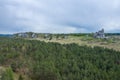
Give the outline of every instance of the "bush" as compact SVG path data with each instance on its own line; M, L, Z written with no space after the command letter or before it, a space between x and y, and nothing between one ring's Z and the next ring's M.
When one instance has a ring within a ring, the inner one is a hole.
M1 80L14 80L13 76L13 72L11 68L10 68L6 69L6 70L2 75Z

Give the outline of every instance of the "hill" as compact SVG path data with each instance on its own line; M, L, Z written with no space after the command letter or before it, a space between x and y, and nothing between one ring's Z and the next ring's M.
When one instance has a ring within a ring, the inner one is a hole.
M0 37L12 37L14 35L10 34L0 34Z
M62 44L51 42L45 43L47 42L35 40L28 40L17 38L0 38L0 66L4 68L3 73L0 73L1 75L1 79L4 80L20 80L22 77L22 80L119 80L120 75L120 52L110 49L100 47L96 47L80 46L74 43L70 44Z

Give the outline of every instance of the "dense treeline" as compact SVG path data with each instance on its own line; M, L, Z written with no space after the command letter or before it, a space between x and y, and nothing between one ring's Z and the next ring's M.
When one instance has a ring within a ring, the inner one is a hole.
M106 33L107 36L119 36L120 34L120 33Z
M30 77L31 80L119 80L120 76L120 52L104 48L98 47L90 48L92 47L83 46L79 46L76 44L67 44L63 45L56 43L48 43L42 42L35 40L13 39L15 38L0 38L0 66L9 66L10 70L9 69L10 74L9 73L7 77L9 77L9 74L11 78L11 80L13 80L12 76L12 72L19 73L21 74L19 80L24 80L23 75ZM4 76L3 74L4 78L3 80L9 79L10 80L9 78L5 78L5 75Z

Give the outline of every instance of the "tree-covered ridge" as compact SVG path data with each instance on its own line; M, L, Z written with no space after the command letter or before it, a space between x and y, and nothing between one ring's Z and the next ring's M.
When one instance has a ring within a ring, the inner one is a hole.
M13 69L11 70L16 73L20 73L20 79L26 80L28 79L23 78L24 75L29 77L31 80L119 80L120 76L120 52L119 52L105 48L98 47L94 47L80 46L76 44L66 44L62 45L57 43L51 43L49 42L47 43L35 40L13 39L15 38L0 38L0 66L8 66ZM3 79L7 79L9 78L5 78Z

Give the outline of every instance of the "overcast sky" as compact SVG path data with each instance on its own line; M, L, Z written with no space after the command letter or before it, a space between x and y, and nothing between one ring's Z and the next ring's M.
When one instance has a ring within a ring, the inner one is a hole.
M91 32L95 32L100 29L104 28L106 32L120 32L120 0L0 0L0 33L8 33L25 32L29 31L43 33L74 33Z

